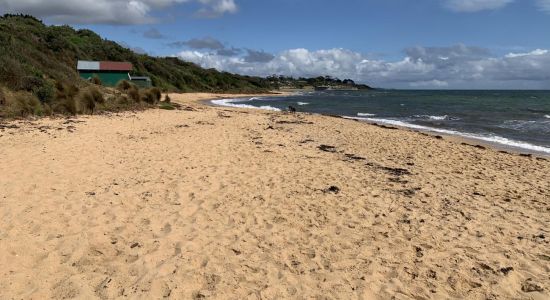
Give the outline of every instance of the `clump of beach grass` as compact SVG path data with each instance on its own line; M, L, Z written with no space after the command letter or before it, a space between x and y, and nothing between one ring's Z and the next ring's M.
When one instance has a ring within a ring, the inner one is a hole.
M78 94L77 99L79 106L78 112L83 113L88 113L93 114L97 104L104 104L105 100L102 93L98 89L94 87L90 87Z
M39 115L39 116L43 114L42 106L40 102L36 96L29 92L23 91L17 91L10 99L6 99L7 112L8 116L17 117L26 117L32 115Z
M149 104L153 105L158 103L160 101L161 97L161 91L157 88L149 88L151 89L147 89L142 92L142 100L148 104Z
M101 85L99 86L103 85L103 84L100 78L96 75L94 75L91 79L91 83L97 85Z
M124 92L125 91L129 90L131 86L134 86L131 83L126 80L122 80L117 84L116 88L119 90Z

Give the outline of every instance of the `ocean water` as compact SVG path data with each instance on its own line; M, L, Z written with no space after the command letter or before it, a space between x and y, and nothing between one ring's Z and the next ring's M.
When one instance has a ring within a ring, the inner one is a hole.
M453 135L480 140L526 151L550 154L550 91L426 91L381 90L377 91L334 91L303 93L285 97L258 97L243 99L226 99L213 101L214 104L227 106L257 108L273 110L284 110L289 106L295 107L297 111L335 115L367 121L407 127L415 129Z

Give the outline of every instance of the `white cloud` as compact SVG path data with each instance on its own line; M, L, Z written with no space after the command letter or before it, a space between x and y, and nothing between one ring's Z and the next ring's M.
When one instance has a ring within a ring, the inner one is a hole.
M434 80L429 81L425 81L411 82L410 85L411 87L418 88L445 88L449 86L448 82L434 79Z
M550 13L550 0L537 0L537 3L540 9L548 13Z
M445 6L451 10L458 12L477 12L487 10L494 10L502 8L516 1L517 0L443 0ZM550 13L550 0L533 0L540 10L547 13Z
M527 53L510 53L505 56L507 58L514 58L519 57L530 56L534 55L535 56L540 55L544 55L548 53L548 50L541 49L537 49Z
M513 53L498 57L494 56L486 49L461 45L449 47L417 47L406 49L404 59L389 61L370 58L363 54L344 49L333 49L312 51L305 49L293 49L280 52L267 62L247 61L243 55L235 56L222 56L214 52L184 51L176 55L184 60L196 63L204 67L243 74L264 76L273 74L286 75L297 77L310 77L324 75L331 75L342 79L347 78L381 87L407 88L539 88L550 87L550 54L548 50L539 49L525 53Z
M42 18L48 18L56 22L76 24L106 23L109 24L142 24L156 22L155 18L151 16L151 12L184 3L197 2L203 7L200 12L202 14L208 14L212 16L236 12L237 8L234 0L81 0L77 1L57 0L49 0L45 1L33 0L0 0L0 11L7 13L19 13L28 14Z
M486 10L492 10L501 8L513 2L515 0L446 0L446 4L448 8L455 11L462 12L476 12Z

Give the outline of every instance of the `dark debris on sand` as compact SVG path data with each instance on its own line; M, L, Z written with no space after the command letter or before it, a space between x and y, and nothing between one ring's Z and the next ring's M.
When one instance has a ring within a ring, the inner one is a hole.
M317 147L317 148L322 151L326 152L335 153L336 151L336 147L328 145L325 145L323 144Z
M340 188L336 186L331 186L323 191L326 193L331 193L338 194L340 192Z

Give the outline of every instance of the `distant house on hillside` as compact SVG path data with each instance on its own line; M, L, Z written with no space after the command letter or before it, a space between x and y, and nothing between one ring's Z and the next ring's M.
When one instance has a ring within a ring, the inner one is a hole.
M97 76L101 81L103 85L112 87L116 86L118 82L125 80L129 81L141 87L148 87L153 86L150 77L135 77L130 75L133 69L132 63L126 62L98 61L83 61L79 60L77 64L77 69L81 78L89 80Z

